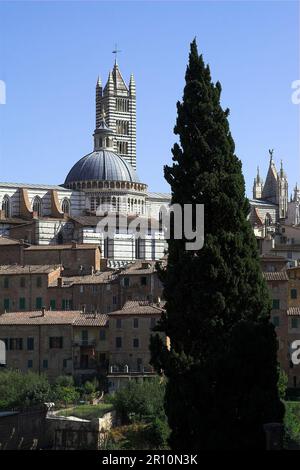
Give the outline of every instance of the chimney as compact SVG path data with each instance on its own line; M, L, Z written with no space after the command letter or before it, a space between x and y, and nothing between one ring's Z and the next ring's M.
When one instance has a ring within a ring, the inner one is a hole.
M73 249L76 249L77 247L77 242L73 240L72 239L72 243L71 244Z
M42 308L42 315L44 318L45 314L46 309L44 305Z
M86 306L84 305L82 305L82 313L84 314L86 311Z
M157 297L157 304L160 308L161 302L161 298L159 297Z
M63 278L62 277L58 277L57 281L57 285L60 289L63 285Z

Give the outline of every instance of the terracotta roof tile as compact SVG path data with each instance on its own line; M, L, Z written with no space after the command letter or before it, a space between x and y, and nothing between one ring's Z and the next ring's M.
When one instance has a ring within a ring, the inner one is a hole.
M1 265L0 268L0 275L26 274L47 274L52 272L61 267L57 265L24 265L26 266L18 265Z
M264 272L263 275L267 282L268 281L286 281L288 280L288 276L286 271L280 271L278 272Z
M0 315L0 325L21 325L64 325L87 326L105 326L108 318L106 314L95 314L83 313L80 311L45 311L44 316L41 311L31 311L29 312L11 312Z
M300 316L300 307L289 307L287 311L287 315L290 316Z
M114 311L109 313L108 316L119 315L152 315L154 314L159 315L164 311L162 302L160 305L152 303L148 301L127 301L121 310Z

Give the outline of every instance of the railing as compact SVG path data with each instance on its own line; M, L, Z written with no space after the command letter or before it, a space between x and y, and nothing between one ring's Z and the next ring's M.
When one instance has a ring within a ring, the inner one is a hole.
M96 345L96 340L88 339L86 340L74 340L73 342L73 346L78 346L83 347L81 346L91 347L95 347Z
M127 374L131 375L150 374L155 374L155 369L150 366L143 366L139 368L131 368L127 365L111 365L109 368L109 373L112 374L118 374L122 375Z

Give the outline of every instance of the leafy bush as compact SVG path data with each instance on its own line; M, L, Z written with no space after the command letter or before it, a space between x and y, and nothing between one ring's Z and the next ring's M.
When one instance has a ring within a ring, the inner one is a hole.
M74 385L74 380L72 376L59 376L55 381L54 385L52 386L51 395L51 399L55 402L60 402L66 405L74 403L79 400L80 394Z
M143 421L150 422L155 416L161 419L165 419L164 403L165 387L165 383L160 378L156 378L139 383L131 381L125 387L121 388L112 396L111 400L123 423L127 423L137 421Z
M50 385L46 376L37 374L32 372L29 372L25 374L15 370L5 369L0 371L0 410L6 410L14 408L22 408L46 402L50 396Z
M288 377L286 373L281 369L279 369L278 386L279 395L282 400L286 399L288 381Z

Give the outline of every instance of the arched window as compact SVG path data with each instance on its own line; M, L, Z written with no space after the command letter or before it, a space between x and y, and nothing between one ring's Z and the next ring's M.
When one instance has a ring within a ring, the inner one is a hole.
M62 202L62 212L67 215L71 214L70 213L70 204L69 200L65 198Z
M35 211L39 217L42 215L42 205L40 197L36 196L33 201L32 209L34 213Z
M5 195L2 202L2 211L4 211L4 214L5 218L9 218L10 216L10 201L9 196Z

